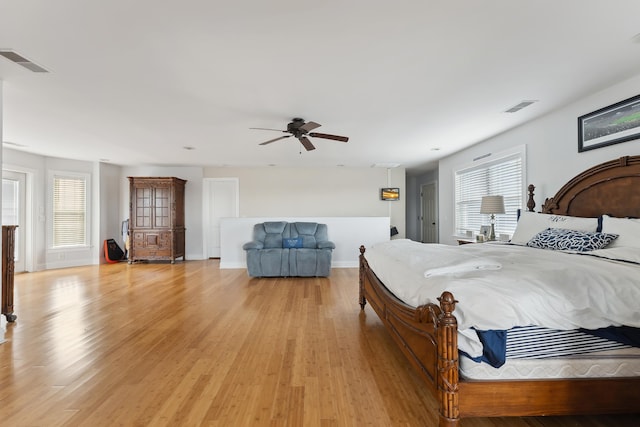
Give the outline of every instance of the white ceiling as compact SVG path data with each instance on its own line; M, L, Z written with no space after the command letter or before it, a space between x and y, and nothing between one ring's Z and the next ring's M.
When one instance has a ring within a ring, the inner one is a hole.
M376 163L397 163L411 171L424 170L439 158L521 124L640 72L640 0L528 0L344 0L340 1L242 0L134 0L89 1L85 0L0 0L0 49L12 49L51 72L34 73L0 57L0 73L4 94L4 146L44 155L128 165L262 166L270 164L299 167L345 166L366 168ZM323 124L315 131L351 137L348 143L312 138L318 149L307 153L293 137L263 147L257 144L281 135L275 132L248 129L254 127L283 129L294 116ZM503 111L527 99L540 101L514 115Z

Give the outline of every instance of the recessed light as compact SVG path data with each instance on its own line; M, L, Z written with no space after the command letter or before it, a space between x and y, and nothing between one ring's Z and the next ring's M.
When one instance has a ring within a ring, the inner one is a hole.
M188 151L195 150L195 147L189 146L183 146L183 150L184 149Z

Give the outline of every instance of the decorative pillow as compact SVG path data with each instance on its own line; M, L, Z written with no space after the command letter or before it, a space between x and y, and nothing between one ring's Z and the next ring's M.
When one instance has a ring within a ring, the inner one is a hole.
M596 232L586 232L556 228L548 228L534 236L527 244L527 246L544 249L586 252L605 248L609 244L619 236L619 235Z
M282 241L282 247L285 248L302 248L303 246L303 241L302 237L297 237L299 238L283 238Z
M611 243L610 248L619 247L636 248L640 248L640 219L624 218L617 218L606 215L603 215L602 222L602 231L606 233L617 234L619 235L618 239Z
M537 234L549 228L557 228L580 231L591 232L596 232L598 228L598 218L586 218L544 214L532 212L523 212L518 221L517 226L511 241L512 244L525 245Z

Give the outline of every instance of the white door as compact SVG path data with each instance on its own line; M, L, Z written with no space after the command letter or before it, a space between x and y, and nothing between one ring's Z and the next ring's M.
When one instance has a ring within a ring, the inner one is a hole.
M12 171L3 171L2 190L2 225L17 225L15 232L14 272L25 272L25 254L26 242L25 235L27 234L26 223L26 174Z
M436 182L421 185L422 216L421 215L422 223L422 242L427 243L438 243L437 205L437 199Z
M212 178L204 180L204 201L203 205L205 218L204 223L204 227L205 237L204 241L206 258L219 258L221 253L220 230L220 222L222 218L233 217L238 217L239 213L239 200L238 196L239 188L239 183L237 178Z

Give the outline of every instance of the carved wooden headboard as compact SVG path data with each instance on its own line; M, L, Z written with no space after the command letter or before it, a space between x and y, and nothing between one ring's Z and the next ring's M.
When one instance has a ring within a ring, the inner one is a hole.
M560 189L554 197L546 199L542 209L542 213L547 213L585 217L596 217L603 214L619 217L640 217L640 156L626 156L618 159L606 162L593 167L583 172L572 179Z

